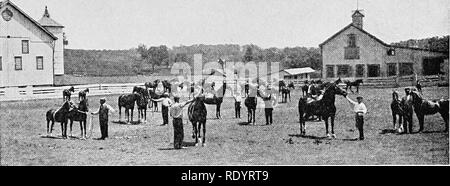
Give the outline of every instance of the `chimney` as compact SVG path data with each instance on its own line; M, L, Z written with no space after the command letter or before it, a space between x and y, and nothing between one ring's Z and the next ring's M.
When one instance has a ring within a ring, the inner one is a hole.
M354 11L354 12L352 16L352 21L353 25L361 29L363 29L363 19L365 16L358 10Z

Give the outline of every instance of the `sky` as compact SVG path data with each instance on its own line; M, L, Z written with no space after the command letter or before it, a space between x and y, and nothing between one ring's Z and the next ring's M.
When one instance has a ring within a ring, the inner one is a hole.
M40 20L47 5L52 19L65 26L64 31L69 41L67 48L76 49L127 49L134 48L141 44L152 46L166 45L170 47L183 45L187 46L195 44L254 44L264 48L276 47L280 48L300 46L307 47L316 47L344 27L351 23L351 14L357 7L357 0L10 0L36 20ZM364 22L364 29L387 43L411 39L419 39L436 36L449 35L449 23L450 9L448 0L359 0L359 7L365 15Z

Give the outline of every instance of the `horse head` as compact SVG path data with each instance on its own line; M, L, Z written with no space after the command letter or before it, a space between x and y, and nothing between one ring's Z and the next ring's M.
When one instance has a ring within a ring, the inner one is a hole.
M397 91L393 91L392 96L393 101L398 101L399 99L399 95Z
M347 92L342 89L334 83L328 83L324 84L325 86L325 92L324 94L341 95L345 97L346 95L347 97Z

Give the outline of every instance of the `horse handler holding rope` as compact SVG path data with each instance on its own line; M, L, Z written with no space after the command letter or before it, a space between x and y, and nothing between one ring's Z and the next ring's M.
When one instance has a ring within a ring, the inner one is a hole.
M99 140L105 140L105 138L108 138L108 119L110 112L114 113L115 111L110 105L106 104L106 98L101 98L100 101L100 105L99 109L95 112L92 112L91 115L99 115L99 123L100 125L101 137L97 139Z
M358 129L359 133L359 140L364 140L364 134L363 130L364 120L364 116L367 112L367 109L365 105L362 101L363 101L363 97L359 96L357 98L357 102L354 101L349 98L347 94L346 97L350 104L351 103L354 107L353 109L355 113L356 127Z

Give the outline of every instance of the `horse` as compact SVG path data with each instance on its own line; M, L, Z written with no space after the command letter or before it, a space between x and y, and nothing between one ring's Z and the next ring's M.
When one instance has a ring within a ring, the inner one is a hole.
M282 80L280 80L278 85L279 87L279 94L282 94L282 88L286 86L285 82Z
M419 80L417 80L416 84L416 88L420 94L424 94L422 92L422 86Z
M280 90L282 94L282 103L287 103L287 99L289 96L289 101L291 101L290 89L286 86L281 87L281 90Z
M119 114L119 122L121 119L121 108L124 107L125 109L125 114L127 118L127 123L130 123L130 115L129 111L131 110L131 122L133 122L133 115L135 102L141 98L141 95L136 93L131 93L133 94L128 94L119 96L118 100Z
M195 145L197 146L199 142L199 140L201 137L200 132L203 126L203 141L201 138L200 140L202 144L202 146L205 146L206 142L206 128L207 114L207 110L204 102L206 97L202 96L200 97L195 98L195 101L190 104L188 108L188 113L189 121L192 123L193 127L193 134L192 136L195 140Z
M137 86L133 88L133 93L137 93L141 95L137 102L136 102L138 110L138 119L140 122L142 117L143 118L145 123L147 120L147 108L149 100L149 93L145 88L139 87L138 88Z
M156 80L153 82L149 82L144 85L147 87L147 88L149 96L153 99L160 99L166 91L166 89L164 86L163 82L160 81L160 80ZM149 108L152 108L153 106L153 112L158 111L158 106L157 102L153 101L152 100L150 105L149 103Z
M257 96L260 96L257 87L250 87L249 85L249 93L244 101L244 105L247 107L248 115L248 122L250 125L253 121L253 125L255 125L256 115L257 100Z
M352 86L355 86L357 89L357 93L359 93L359 87L361 83L362 85L363 81L362 79L359 79L353 82L349 81L345 81L346 87L346 92L349 88L351 92L354 93L352 89Z
M442 99L437 101L431 101L423 99L421 95L417 92L413 91L411 93L413 105L414 105L414 110L418 119L420 128L418 132L422 132L424 128L424 117L427 115L433 115L437 113L440 113L445 123L445 132L448 132L449 122L449 102L448 98L447 100Z
M406 96L402 98L401 103L402 108L403 112L403 126L401 130L403 130L404 131L400 133L406 134L404 133L412 133L413 123L414 105L413 107L412 95L411 95L408 97L409 92L408 91Z
M307 98L300 98L298 106L300 121L300 131L301 135L305 135L306 133L305 123L307 118L305 117L308 115L316 115L321 117L325 122L326 129L326 133L328 138L332 137L335 138L336 136L334 133L334 122L336 114L335 95L340 95L345 96L348 94L334 83L326 83L320 86L326 88L321 99L311 103L307 103ZM331 126L331 136L329 133L328 126L329 128L328 122L328 118L330 118Z
M295 86L293 82L291 82L288 84L288 88L293 89L294 91L295 87Z
M75 91L73 86L68 89L63 90L63 102L68 101L70 101L71 97L71 93L75 93L73 92Z
M309 86L308 83L308 81L307 81L304 83L306 84L301 87L302 91L302 95L303 97L307 95Z
M88 88L84 90L83 90L78 93L79 101L83 100L81 99L86 99L87 95L88 92L89 94L89 88Z
M401 103L401 99L400 99L397 91L393 91L392 96L392 101L390 106L393 119L393 126L394 130L397 130L396 125L397 117L398 115L398 132L402 132L403 130L402 121L404 113L403 108Z
M57 122L61 123L62 136L63 138L67 138L67 126L68 118L67 116L73 107L72 108L72 103L69 101L65 101L62 107L57 110L53 109L50 110L46 112L47 130L47 135L53 136L52 135L53 127L55 122ZM50 123L51 121L51 125L50 127Z
M86 139L87 137L86 127L87 119L87 113L89 110L88 111L87 99L82 99L84 100L81 100L78 106L70 111L67 116L70 122L70 135L72 138L72 130L73 122L76 121L80 122L80 126L81 136L82 139Z
M223 82L223 85L216 91L218 95L214 95L214 97L212 98L205 98L204 103L208 105L216 105L216 115L217 119L221 118L221 104L223 103L223 99L225 95L225 93L228 87L226 82Z

